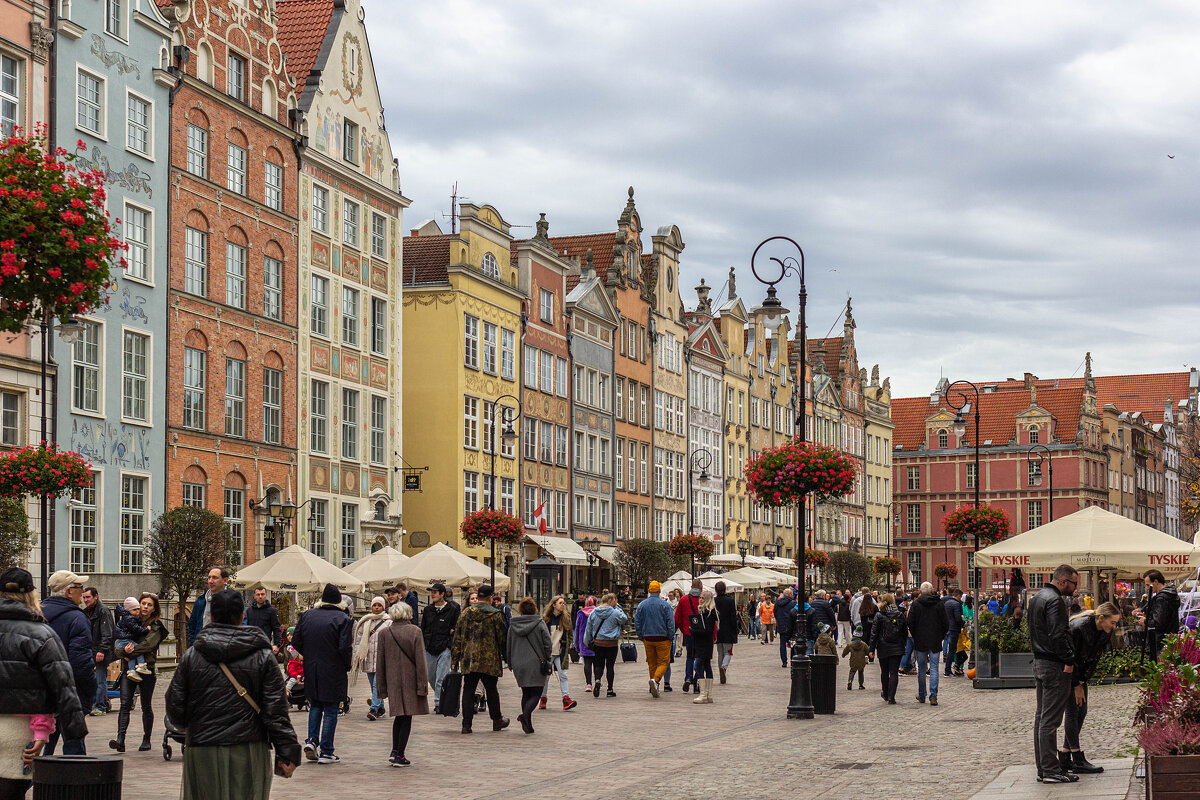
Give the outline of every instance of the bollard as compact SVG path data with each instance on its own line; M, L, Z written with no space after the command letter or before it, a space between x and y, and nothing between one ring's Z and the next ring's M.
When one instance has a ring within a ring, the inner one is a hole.
M34 760L32 779L34 800L120 800L123 769L123 760L119 757L78 755L40 756Z

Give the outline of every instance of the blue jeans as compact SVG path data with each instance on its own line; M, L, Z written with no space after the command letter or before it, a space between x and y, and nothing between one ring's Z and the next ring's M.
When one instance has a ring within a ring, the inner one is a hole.
M683 635L683 642L686 654L685 671L685 684L690 684L694 682L695 678L694 669L693 640L690 635Z
M443 682L450 669L451 648L447 648L439 653L435 654L426 653L427 674L434 691L434 700L435 706L440 704Z
M814 639L807 639L807 651L806 651L808 655L815 655L815 645L816 643Z
M911 637L907 640L905 652L901 659L899 667L900 670L906 670L912 666L913 641Z
M789 662L789 644L787 636L781 635L778 640L779 641L780 655L783 666L787 666Z
M944 639L942 651L945 675L950 676L955 659L959 634L959 630L950 630Z
M98 663L95 668L97 690L93 708L107 711L109 706L108 701L107 662L103 663Z
M711 659L702 659L698 657L693 659L693 674L696 680L703 678L712 679L713 675Z
M384 708L383 700L378 697L376 690L376 673L367 673L367 675L371 690L371 698L369 710L375 711L382 715Z
M319 744L320 755L331 755L334 751L334 736L337 724L340 703L319 703L314 701L310 703L309 718L308 740Z
M918 688L917 697L923 699L926 695L926 667L928 664L930 670L928 678L929 697L937 698L939 681L939 651L933 650L931 651L914 651L917 666Z
M562 662L563 656L553 656L553 662L554 670L557 671L560 693L564 697L569 696L568 678L567 671L562 669ZM544 699L548 697L548 689L551 676L546 676L546 684L543 689L540 697Z

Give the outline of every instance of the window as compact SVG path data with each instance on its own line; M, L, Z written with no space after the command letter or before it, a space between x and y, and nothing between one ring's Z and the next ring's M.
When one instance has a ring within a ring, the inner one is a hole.
M464 315L464 364L469 368L477 369L479 365L479 319L470 315Z
M1043 504L1041 500L1036 501L1029 501L1027 504L1027 530L1031 530L1042 525Z
M537 384L538 350L531 346L525 345L523 349L524 375L524 383L526 387L537 389Z
M341 540L340 555L342 568L357 560L357 533L358 505L343 503L341 507Z
M554 375L555 363L555 358L553 354L548 352L543 351L540 353L541 371L540 391L547 394L552 394L555 389Z
M535 527L534 517L538 504L538 496L536 487L525 485L523 488L523 494L522 515L524 523L527 527Z
M479 510L479 473L465 470L464 475L464 513L471 514Z
M497 260L492 253L488 252L483 255L481 266L482 272L486 275L496 280L500 280L500 274Z
M270 444L281 444L282 371L264 366L263 375L263 441Z
M523 445L522 454L524 459L529 460L536 460L537 456L537 426L527 422L523 427ZM579 451L577 447L577 458ZM577 434L577 436L582 436L582 434ZM578 462L575 467L579 467Z
M357 163L357 152L358 126L353 122L344 118L343 125L343 159L348 162Z
M194 295L207 296L207 233L187 226L185 230L185 291Z
M277 320L282 320L282 263L278 260L269 256L264 258L264 266L263 279L264 283L263 304L263 316Z
M913 466L909 466L907 469L907 484L908 490L920 490L920 484L919 467Z
M327 189L314 184L312 188L313 194L312 223L313 229L324 233L328 233L328 221L329 193Z
M1028 431L1029 444L1036 444L1040 443L1040 431L1038 425L1030 425Z
M225 435L235 437L244 437L245 404L245 361L238 359L226 358L225 412Z
M100 352L100 325L93 323L84 323L82 333L73 345L73 369L72 373L73 393L73 406L75 410L94 413L100 413L100 398L99 387L101 383Z
M139 207L126 203L124 207L124 225L125 239L128 246L126 277L147 282L151 279L150 248L151 213Z
M123 37L123 18L124 16L122 0L105 0L105 28L106 32L117 37Z
M70 507L70 556L69 570L83 572L96 572L97 514L97 507L95 484L96 474L92 473L93 485L74 492Z
M649 402L650 394L649 387L644 385L640 387L640 424L644 427L649 427Z
M80 70L77 74L76 127L99 136L103 135L103 102L104 80Z
M247 68L247 62L245 58L230 52L227 61L227 93L238 101L246 102Z
M550 324L554 324L554 293L550 290L543 288L540 291L540 321Z
M649 455L649 444L642 443L640 446L640 493L645 494L649 494L649 473L648 469ZM631 491L632 487L633 477L631 473L630 477Z
M230 536L230 550L236 554L241 554L244 547L244 516L245 502L244 489L225 488L223 494L223 518L229 530Z
M231 242L226 242L226 283L225 302L229 305L241 309L246 307L246 265L247 251L245 247Z
M309 550L318 557L325 558L326 552L326 536L328 513L328 500L312 500L311 513L308 521L309 537Z
M227 189L242 195L246 195L246 166L247 152L244 148L229 142L227 149L228 154L227 165Z
M977 464L971 463L966 465L966 488L975 488L977 480Z
M126 419L143 422L147 421L147 377L149 336L126 331L123 336L122 355L122 416Z
M205 429L206 385L206 354L203 350L185 347L184 357L183 427L201 430Z
M921 525L920 512L921 508L919 504L910 504L906 506L907 512L907 533L912 534L919 534L921 531Z
M208 130L188 122L186 140L186 170L193 175L207 179Z
M464 436L463 445L468 448L475 449L479 447L479 399L474 397L464 396Z
M18 123L20 103L20 62L10 56L0 54L0 133L5 137L11 136L13 127Z
M343 389L342 393L341 444L341 457L347 459L358 460L358 425L357 421L359 401L359 395L357 391L347 389Z
M146 156L150 156L151 104L147 101L130 94L127 98L127 148L133 151Z
M515 373L515 332L507 329L501 329L500 370L502 379L513 380Z
M371 252L373 256L381 259L386 258L387 232L387 221L385 216L378 213L372 212L371 219Z
M910 583L919 584L922 576L921 565L921 553L917 552L910 552L907 554L908 570L910 577Z
M567 466L568 430L565 426L556 426L555 431L555 463L559 466Z
M21 445L20 413L21 395L11 392L1 392L0 397L0 445L15 447Z
M311 305L311 319L310 323L311 333L324 337L328 337L328 293L329 283L328 279L317 275L312 275Z
M568 492L558 491L555 494L555 506L554 521L556 529L564 531L568 530Z
M120 572L125 573L139 573L143 571L143 547L146 519L146 490L147 478L122 475L120 522Z
M500 417L497 421L502 431L508 430L513 426L514 414L514 408L510 406L500 405L501 410ZM500 438L500 454L504 457L512 458L514 455L514 449L516 436L506 437L502 435Z
M371 337L370 348L373 353L384 355L387 351L387 300L372 297L371 302Z
M387 401L385 397L371 396L370 436L370 459L372 463L383 464L386 460L386 441L385 436L387 428Z
M359 235L359 214L360 208L358 204L347 199L343 198L343 239L344 243L356 248L359 247L360 240Z
M542 421L540 424L540 437L541 441L540 454L541 461L548 463L553 463L554 450L555 444L555 436L554 425L550 422Z
M328 383L313 380L311 384L309 425L310 429L310 451L323 454L327 452L328 395L329 387Z
M269 207L278 211L282 211L283 173L282 166L266 160L264 167L264 203Z
M482 328L482 367L485 372L489 374L496 374L497 366L497 326L491 323L484 322Z
M341 318L342 322L342 340L344 344L355 347L359 347L359 319L358 315L359 301L359 291L348 287L343 287L342 310Z
M948 432L944 429L937 431L937 448L944 449L948 447Z
M564 398L568 396L568 375L569 371L567 358L557 357L556 386L556 393L560 396Z

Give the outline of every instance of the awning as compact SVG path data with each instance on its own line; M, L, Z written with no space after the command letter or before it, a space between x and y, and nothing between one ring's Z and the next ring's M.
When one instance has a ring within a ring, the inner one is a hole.
M600 545L598 554L601 559L615 566L615 555L617 547L613 545Z
M565 537L533 535L526 534L526 540L545 549L546 553L555 560L564 565L587 566L588 562L586 553L578 543L571 539Z

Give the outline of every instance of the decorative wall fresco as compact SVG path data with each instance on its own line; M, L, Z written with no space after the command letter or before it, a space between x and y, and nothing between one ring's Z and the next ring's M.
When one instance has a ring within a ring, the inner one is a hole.
M70 440L70 449L84 456L95 465L113 465L132 469L147 470L151 468L151 459L149 453L149 429L140 426L111 424L101 420L92 420L73 416Z

